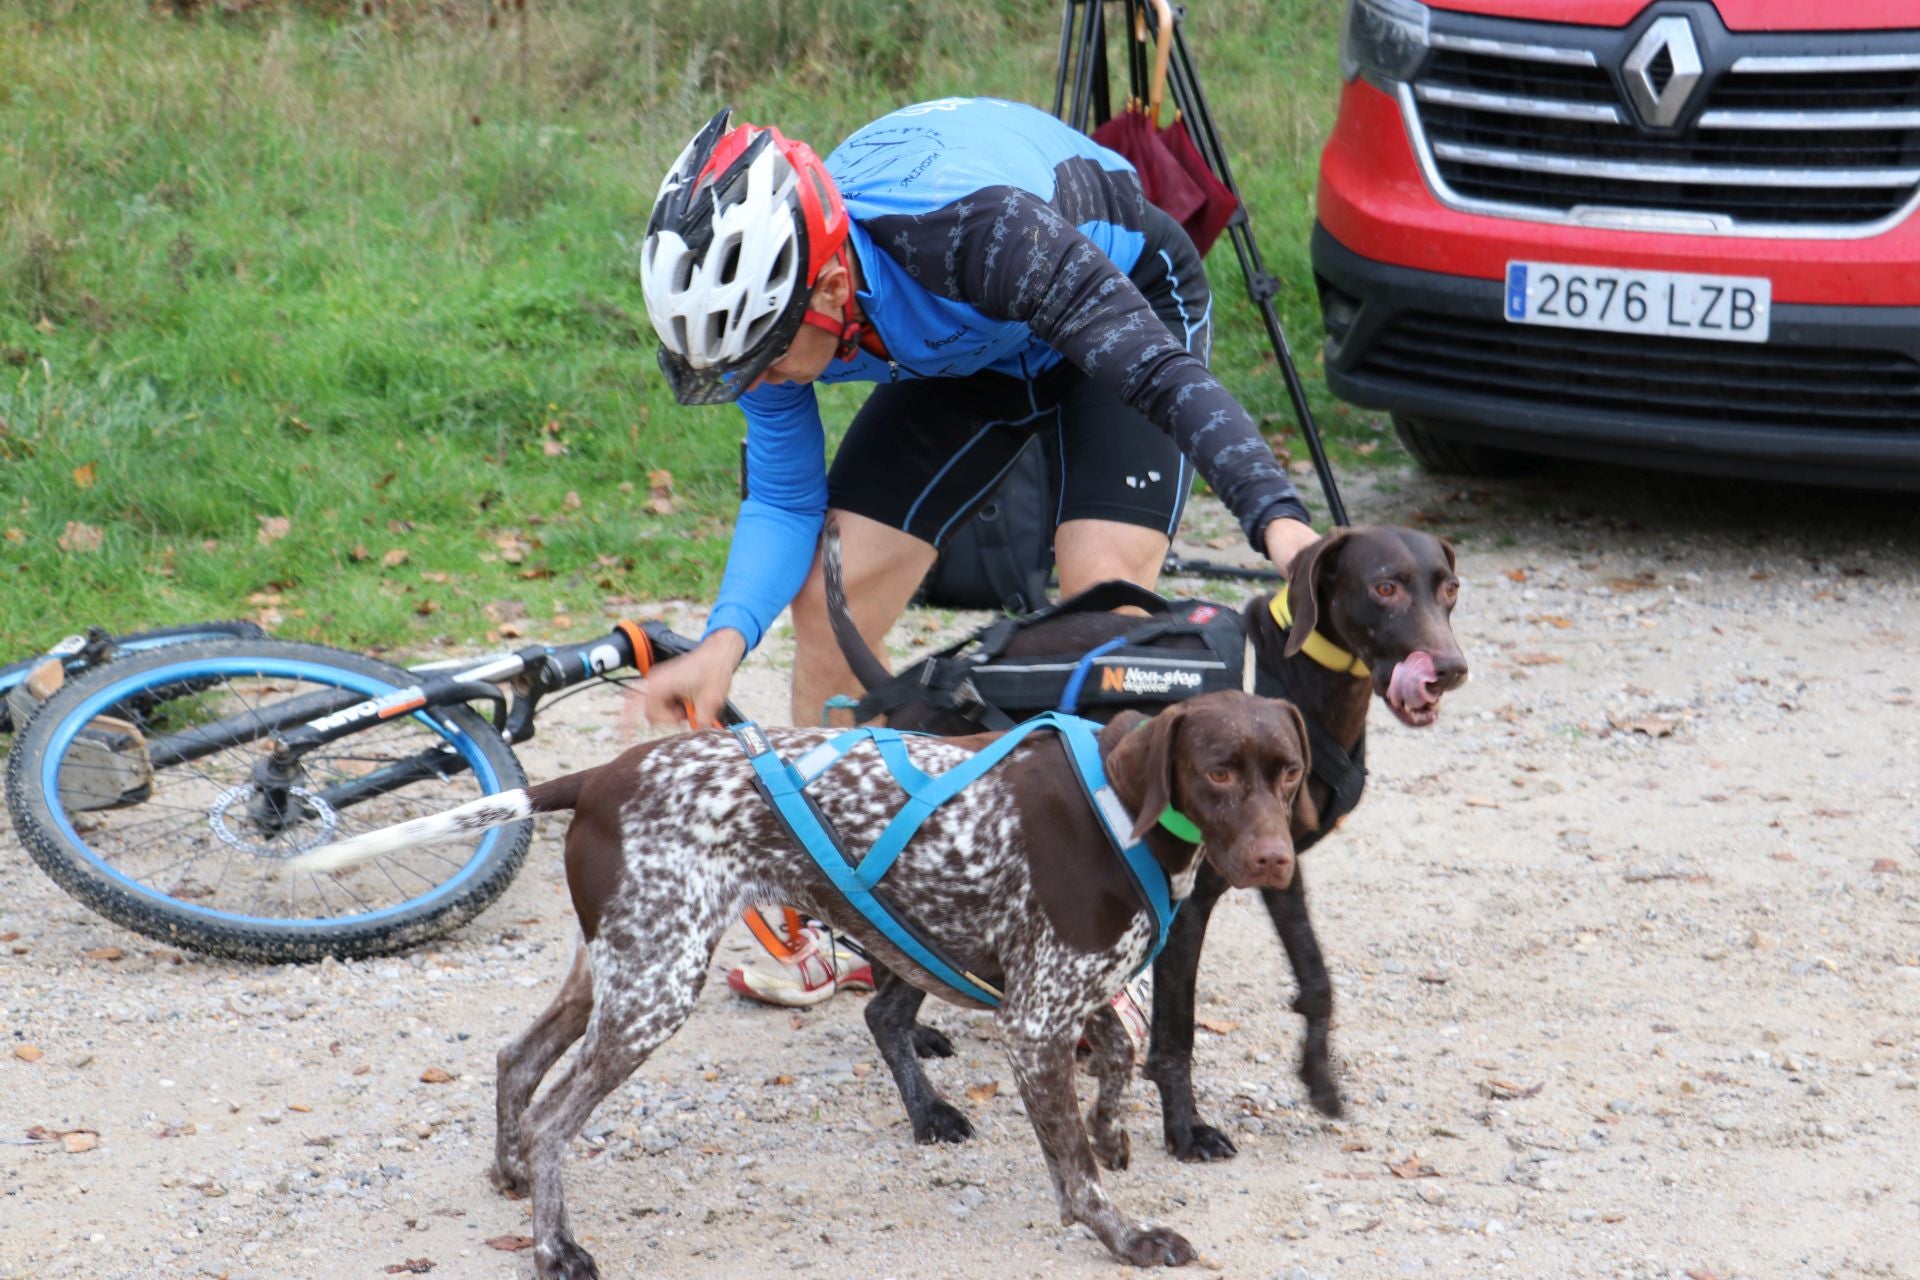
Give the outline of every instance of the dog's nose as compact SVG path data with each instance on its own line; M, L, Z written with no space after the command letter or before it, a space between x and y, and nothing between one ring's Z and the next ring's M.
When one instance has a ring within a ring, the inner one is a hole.
M1464 684L1468 677L1468 665L1463 653L1457 651L1432 653L1433 674L1425 683L1427 689L1435 698Z
M1289 887L1294 873L1295 855L1291 848L1279 842L1257 844L1253 849L1249 861L1249 868L1255 883L1261 886L1283 889Z

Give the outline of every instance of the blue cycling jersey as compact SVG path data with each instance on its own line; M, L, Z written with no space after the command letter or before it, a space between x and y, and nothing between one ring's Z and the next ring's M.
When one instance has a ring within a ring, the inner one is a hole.
M1161 322L1128 276L1141 251L1146 203L1133 169L1123 158L1035 107L995 99L951 98L902 108L856 131L825 160L852 219L849 242L860 277L859 307L891 358L860 351L829 365L822 382L964 377L985 371L1030 380L1066 359L1171 434L1237 517L1257 550L1267 523L1282 516L1306 518L1297 494L1246 411ZM764 385L739 400L747 420L748 499L742 505L722 586L706 630L736 628L752 648L805 579L828 500L824 434L812 385Z

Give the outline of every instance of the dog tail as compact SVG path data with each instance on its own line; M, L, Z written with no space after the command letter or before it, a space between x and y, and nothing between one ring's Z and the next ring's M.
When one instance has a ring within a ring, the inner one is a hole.
M523 789L516 789L485 796L442 813L408 821L313 849L287 861L288 869L297 874L329 872L339 870L397 850L462 838L539 814L575 808L588 770Z
M837 643L851 671L864 690L869 691L892 678L892 673L861 636L851 614L846 597L844 571L837 521L830 513L824 527L823 570L827 614Z

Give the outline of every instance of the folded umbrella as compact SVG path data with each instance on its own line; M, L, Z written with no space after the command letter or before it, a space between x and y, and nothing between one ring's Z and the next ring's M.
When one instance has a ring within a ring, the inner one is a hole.
M1146 198L1183 225L1202 212L1208 202L1206 195L1163 135L1137 103L1130 102L1124 110L1093 131L1092 140L1120 154L1136 168Z
M1176 112L1175 121L1159 132L1162 149L1175 160L1201 197L1200 202L1192 214L1179 218L1200 255L1204 256L1228 224L1239 205L1238 197L1211 169L1195 145L1181 116Z

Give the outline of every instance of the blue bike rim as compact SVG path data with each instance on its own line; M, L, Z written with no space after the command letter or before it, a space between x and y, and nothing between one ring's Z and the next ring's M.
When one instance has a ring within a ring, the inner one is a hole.
M452 878L421 895L374 911L309 919L249 915L206 908L170 896L128 876L97 855L75 828L59 801L58 773L68 747L83 727L111 707L150 688L214 676L281 676L351 690L372 698L400 687L378 677L306 660L232 657L188 660L139 672L105 685L61 719L43 757L40 784L58 829L98 872L126 892L164 905L167 910L225 924L316 932L336 928L344 923L377 925L407 914L429 911L457 897L478 876L503 833L503 828L487 832L465 865ZM409 716L446 740L468 765L485 796L500 790L498 774L472 737L450 723L435 719L423 711Z

